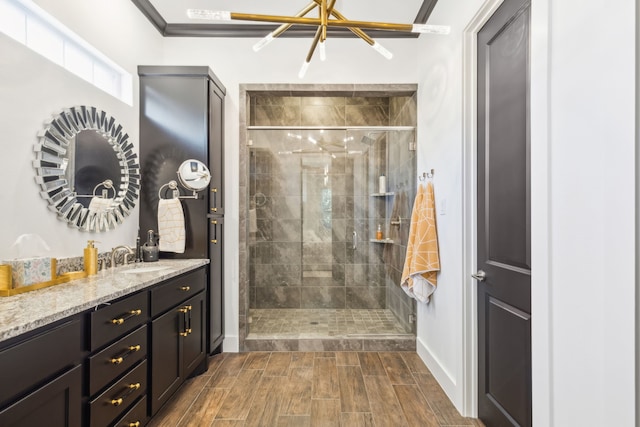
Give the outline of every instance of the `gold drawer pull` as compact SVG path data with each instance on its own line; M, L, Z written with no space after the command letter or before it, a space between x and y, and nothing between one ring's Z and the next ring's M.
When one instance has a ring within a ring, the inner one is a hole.
M190 286L183 286L179 289L186 292L190 290L191 289Z
M211 242L213 244L217 244L217 240L216 239L212 239Z
M216 225L218 224L217 220L213 220L212 219L211 224Z
M183 308L179 308L178 311L178 312L183 313L187 313L188 311L189 310L185 307L181 307Z
M213 212L217 212L217 208L211 208L212 213Z
M114 406L119 406L123 403L125 398L127 397L135 391L141 388L141 384L139 383L132 383L127 386L128 390L122 397L116 399L112 399L110 403Z
M126 320L132 317L137 316L142 314L142 310L141 309L137 309L135 310L131 310L127 315L120 318L115 318L111 320L111 323L115 325L119 325L123 324Z
M128 424L128 427L139 427L141 425L140 421L135 421L137 422L132 422Z
M189 333L185 331L186 332L180 332L179 335L185 337L189 335Z
M141 345L132 345L134 346L129 346L125 352L121 356L110 359L110 363L117 365L121 364L127 356L140 350L141 350Z
M112 358L110 361L111 363L116 365L121 364L124 360L124 358L122 357L118 357L116 358Z

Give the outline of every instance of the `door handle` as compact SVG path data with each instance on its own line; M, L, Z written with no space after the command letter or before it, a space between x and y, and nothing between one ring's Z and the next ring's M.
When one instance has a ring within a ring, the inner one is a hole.
M357 232L355 231L353 231L352 236L352 249L355 250L357 249Z
M474 274L471 274L472 277L478 281L482 282L483 281L486 279L486 273L482 270L478 270L478 272Z

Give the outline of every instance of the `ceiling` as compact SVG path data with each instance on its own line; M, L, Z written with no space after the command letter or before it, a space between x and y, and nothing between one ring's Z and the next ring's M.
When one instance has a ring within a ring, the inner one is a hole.
M232 21L232 23L190 20L186 15L186 9L204 9L259 14L293 16L309 4L310 0L185 0L181 1L171 0L131 0L164 37L263 37L275 29L279 25L252 22ZM414 23L425 24L438 0L405 0L393 2L391 7L389 0L336 0L335 9L351 20L409 24ZM417 38L419 34L393 31L368 30L365 32L372 37L383 38ZM309 37L315 34L316 28L308 26L294 26L279 37ZM331 28L327 31L333 37L355 37L347 28Z

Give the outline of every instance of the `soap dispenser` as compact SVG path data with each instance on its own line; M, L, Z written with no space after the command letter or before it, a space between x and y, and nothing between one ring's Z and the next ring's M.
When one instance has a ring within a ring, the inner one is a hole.
M142 247L143 262L154 262L159 260L159 248L156 241L156 236L154 230L148 230L148 236L147 241Z
M97 274L98 268L98 249L94 246L95 240L88 240L87 246L84 250L84 270L87 275L93 275Z

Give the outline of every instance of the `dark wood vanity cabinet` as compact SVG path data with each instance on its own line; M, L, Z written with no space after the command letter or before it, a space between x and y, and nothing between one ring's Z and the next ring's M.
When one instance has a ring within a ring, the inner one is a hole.
M203 372L207 369L207 320L206 309L207 267L201 267L143 290L107 303L88 311L9 340L0 344L0 427L58 427L145 426L189 376Z
M108 426L134 406L146 395L148 380L147 350L148 346L149 291L142 291L110 303L88 314L90 334L89 341L91 353L85 362L88 367L88 386L87 417L89 426ZM131 422L143 426L149 420L146 413L138 419Z
M78 316L72 318L3 344L0 354L0 367L2 371L2 379L0 383L0 426L68 426L72 427L81 426L82 412L82 351L83 347L82 318Z
M178 278L173 279L151 291L151 308L155 316L151 323L151 349L152 357L150 402L152 416L167 402L188 376L200 370L206 370L206 306L205 291L206 277L205 270L201 269Z

